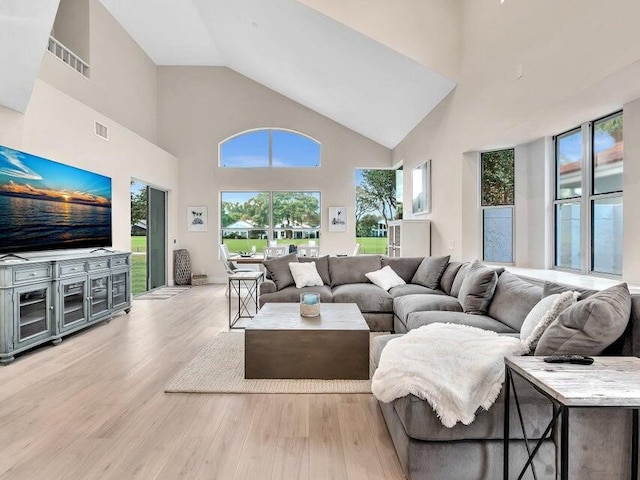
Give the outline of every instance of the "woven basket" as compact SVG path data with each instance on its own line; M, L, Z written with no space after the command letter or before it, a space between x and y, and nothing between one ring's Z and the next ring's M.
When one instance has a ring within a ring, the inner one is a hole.
M191 278L191 285L195 286L199 286L208 284L208 276L204 274L193 274Z

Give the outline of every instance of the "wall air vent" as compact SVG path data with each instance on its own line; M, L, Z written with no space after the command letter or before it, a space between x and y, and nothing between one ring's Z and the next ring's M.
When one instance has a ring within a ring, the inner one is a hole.
M105 140L108 140L108 127L105 125L97 121L95 121L95 126L94 131L95 135Z

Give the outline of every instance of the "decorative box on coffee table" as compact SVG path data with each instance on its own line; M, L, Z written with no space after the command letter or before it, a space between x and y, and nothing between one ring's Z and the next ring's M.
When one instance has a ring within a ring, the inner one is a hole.
M268 303L263 306L255 317L250 320L245 330L245 378L280 379L369 379L369 328L356 304L345 303L341 304L326 303L321 305L320 315L316 317L304 317L300 315L300 305L296 303Z

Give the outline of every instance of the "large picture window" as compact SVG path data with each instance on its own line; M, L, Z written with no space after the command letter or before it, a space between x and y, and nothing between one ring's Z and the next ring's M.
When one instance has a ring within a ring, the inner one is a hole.
M241 133L230 138L221 143L219 149L219 167L234 168L253 168L284 167L288 168L315 167L320 167L320 143L308 136L292 131L280 129L261 129Z
M555 140L555 166L556 194L554 203L555 221L555 267L578 271L622 275L623 183L623 118L622 111L609 116L584 124L573 130L557 136Z
M221 192L221 232L222 242L228 246L230 252L251 251L253 246L258 252L268 245L270 239L281 245L292 245L306 244L313 240L318 244L320 229L320 192L298 191L278 191L274 192Z
M513 263L514 259L514 212L515 196L514 149L502 150L482 153L480 158L482 233L482 254L484 262Z

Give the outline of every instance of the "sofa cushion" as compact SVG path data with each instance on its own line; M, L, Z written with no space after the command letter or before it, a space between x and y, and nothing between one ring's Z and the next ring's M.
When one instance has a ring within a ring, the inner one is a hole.
M410 313L425 311L462 311L462 307L458 301L452 297L444 295L434 295L415 294L393 298L393 311L398 318L406 325L407 318Z
M410 283L413 277L424 257L386 257L382 257L382 266L390 266L406 283Z
M457 298L459 295L460 289L463 283L470 265L469 263L463 263L458 270L453 281L451 286L450 295Z
M609 346L619 339L626 330L631 311L631 298L627 285L623 283L599 292L563 311L558 317L545 331L540 339L535 351L536 355L574 354L587 355L599 355Z
M445 427L427 402L411 395L396 399L392 403L408 436L414 439L423 441L482 440L490 439L497 440L502 440L504 435L504 389L489 410L479 409L473 422L469 426L459 423L452 428ZM523 418L528 438L533 439L540 439L552 417L552 404L528 383L522 379L515 377L515 382ZM510 411L510 439L523 439L517 410L512 404Z
M325 285L330 285L331 281L329 273L329 255L319 257L298 257L298 261L301 263L309 262L313 262L316 264L316 268Z
M503 323L488 316L484 315L473 315L461 312L449 311L423 311L408 314L405 324L408 330L412 330L427 325L435 323L449 323L466 325L500 333L517 333L516 331Z
M443 291L439 290L435 290L425 287L421 285L410 284L407 284L392 288L388 291L394 298L405 295L418 294L423 294L446 295Z
M543 287L543 297L558 293L563 293L567 291L576 291L580 293L579 300L585 299L598 292L597 290L586 289L577 287L563 285L549 281L545 281Z
M373 361L374 366L374 370L377 368L382 351L386 345L389 341L395 338L399 338L403 336L403 334L390 334L386 335L379 335L374 337L371 341L371 358Z
M494 294L488 310L488 315L506 324L515 330L519 331L527 315L542 298L543 288L537 285L534 285L508 272L504 272L498 278Z
M411 281L411 283L418 284L433 289L437 289L439 286L441 278L449 262L450 256L443 256L439 257L425 257L418 268Z
M369 272L364 275L372 282L372 283L386 291L389 291L391 288L407 284L391 267L387 265L381 269L373 272Z
M259 297L259 304L261 308L265 303L276 302L298 303L300 300L300 295L304 293L316 293L320 294L321 302L330 303L333 301L333 296L330 287L325 285L321 286L306 287L298 289L294 286L290 286L278 291L271 293L261 294Z
M269 278L273 280L278 290L281 290L294 284L294 280L289 267L289 263L298 261L296 254L290 254L285 256L275 258L263 261L263 264L268 274Z
M440 284L439 288L443 291L448 295L452 294L451 293L452 287L457 274L463 264L462 262L452 262L450 261L447 266L440 280Z
M360 256L344 257L329 257L329 269L332 287L346 284L365 283L370 283L365 274L372 271L379 270L382 266L381 257L376 255L369 256L365 255Z
M476 260L469 268L462 283L458 297L465 313L476 314L486 314L494 293L499 275L493 270L486 267Z
M338 286L332 289L334 303L356 303L361 312L389 313L393 311L393 299L389 293L377 286L370 283L352 283Z
M410 395L395 400L392 404L398 415L408 436L415 439L427 441L465 440L484 439L503 439L504 394L502 392L492 407L487 411L481 409L477 412L476 419L469 425L458 424L452 428L446 428L437 417L431 406L425 401ZM529 438L539 439L551 419L552 411L551 403L540 394L528 383L518 377L514 377L527 433ZM402 336L400 333L390 335L379 335L372 340L371 353L373 364L377 369L382 351L389 341ZM516 439L523 439L516 409L512 407L510 413L510 437ZM467 315L469 317L478 318L480 317Z

